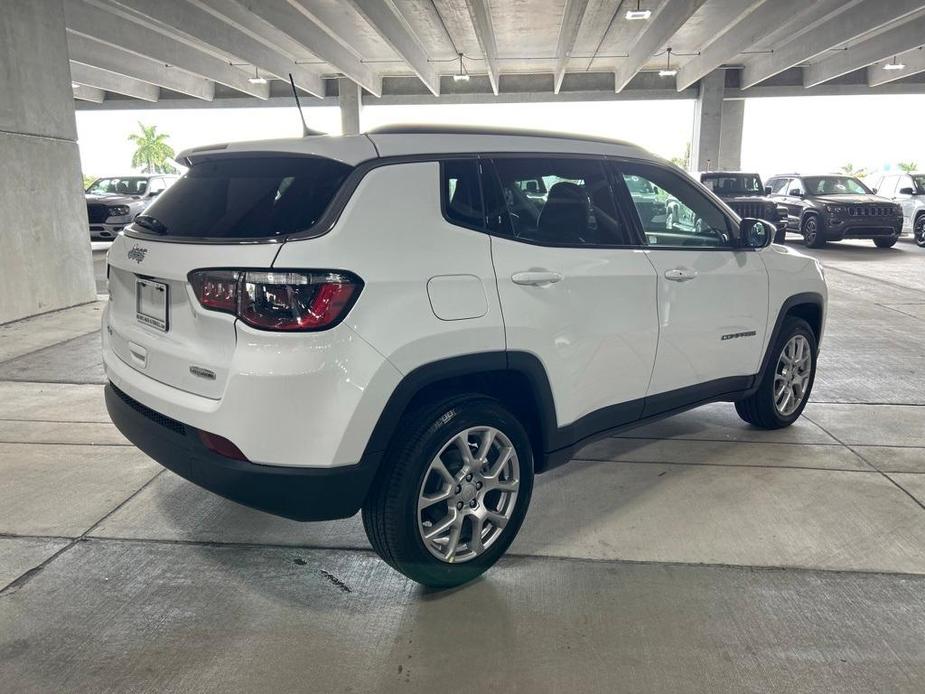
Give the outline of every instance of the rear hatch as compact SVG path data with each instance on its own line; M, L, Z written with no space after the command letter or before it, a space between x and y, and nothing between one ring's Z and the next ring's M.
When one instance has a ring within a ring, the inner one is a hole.
M277 153L228 153L194 162L189 172L163 194L114 243L109 253L110 343L113 351L124 363L158 381L198 395L218 400L224 391L236 345L236 317L230 313L203 309L188 279L191 271L209 268L270 269L285 236L312 228L322 217L353 166L323 157Z

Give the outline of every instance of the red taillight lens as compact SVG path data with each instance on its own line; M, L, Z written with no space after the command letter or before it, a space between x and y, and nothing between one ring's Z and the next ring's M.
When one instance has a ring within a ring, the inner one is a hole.
M198 300L204 308L233 313L247 324L260 329L286 331L313 331L332 327L346 315L362 288L362 282L352 274L338 271L309 271L201 270L190 273L189 279Z

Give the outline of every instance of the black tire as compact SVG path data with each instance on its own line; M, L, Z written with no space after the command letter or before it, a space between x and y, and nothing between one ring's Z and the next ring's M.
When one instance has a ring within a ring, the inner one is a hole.
M874 238L874 243L877 248L885 249L893 247L898 241L899 235L894 236L890 237Z
M373 548L381 558L410 579L429 587L447 588L471 581L491 567L505 552L517 534L529 505L533 484L533 455L528 434L520 423L499 401L482 395L471 394L458 396L423 406L404 416L382 463L382 467L362 509L363 527ZM437 557L429 551L418 529L418 496L431 463L449 441L469 427L489 426L498 429L509 439L517 455L520 477L511 515L492 544L475 557L458 563L450 563Z
M913 234L915 242L919 247L925 248L925 213L918 215L914 221L913 230Z
M774 239L774 243L780 244L784 244L786 241L786 228L782 228L777 230Z
M785 318L778 336L769 353L769 358L757 390L750 396L735 403L736 411L743 420L761 429L777 429L787 427L799 418L810 396L816 372L817 348L816 336L806 321L792 316ZM781 415L775 403L774 390L774 383L780 357L787 343L796 335L803 335L810 344L811 370L803 399L795 411L785 416Z
M810 214L804 218L801 228L805 245L810 248L821 248L825 246L826 242L818 216L814 214Z

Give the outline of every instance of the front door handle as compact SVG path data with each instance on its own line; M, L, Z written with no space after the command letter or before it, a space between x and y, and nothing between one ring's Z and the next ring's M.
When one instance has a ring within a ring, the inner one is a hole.
M512 275L512 281L516 284L530 286L546 286L561 281L564 277L557 272L542 270L530 270L516 273Z
M697 275L696 271L684 268L668 269L664 274L665 278L670 281L683 282L694 279Z

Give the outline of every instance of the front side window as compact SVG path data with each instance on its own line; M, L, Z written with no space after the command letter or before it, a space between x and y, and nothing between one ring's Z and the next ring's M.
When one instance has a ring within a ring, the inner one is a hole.
M772 195L787 195L789 190L790 178L779 178L774 180L773 178L769 185Z
M731 230L726 216L704 194L688 181L668 170L646 164L617 164L639 218L644 233L650 246L657 247L727 247L732 245Z
M925 175L917 174L912 177L914 184L914 188L917 193L925 193Z
M804 179L806 192L810 195L864 195L872 193L867 187L856 178L848 176L821 176L819 177L807 177Z
M511 234L515 239L547 245L578 246L593 245L631 245L632 239L629 231L618 215L608 177L601 161L592 159L531 157L527 158L497 158L494 163L511 226Z
M442 202L445 216L450 222L467 227L484 228L484 215L479 180L478 162L474 159L445 160L441 165L442 193Z

